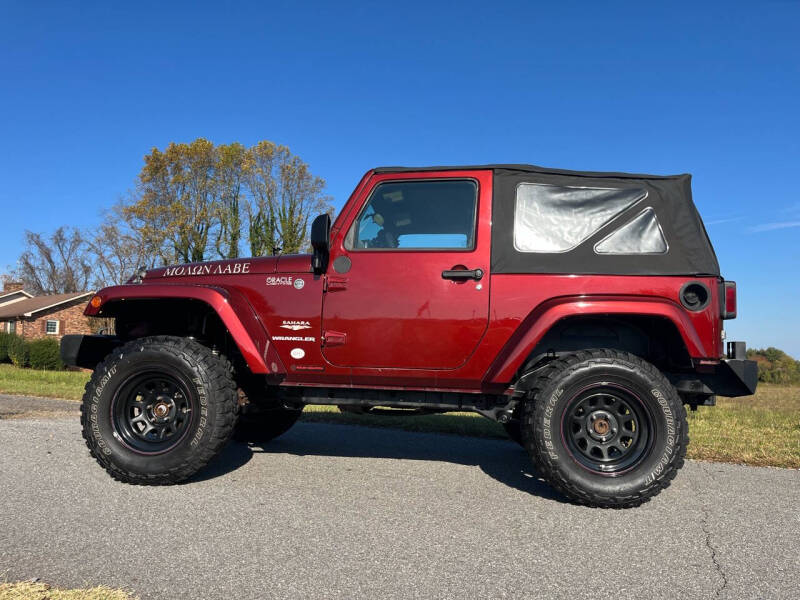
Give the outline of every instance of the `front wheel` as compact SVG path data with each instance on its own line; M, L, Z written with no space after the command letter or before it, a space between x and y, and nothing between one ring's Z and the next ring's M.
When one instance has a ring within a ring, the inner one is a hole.
M238 413L237 390L229 361L193 340L168 336L158 336L134 340L115 350L96 368L86 388L81 409L83 434L91 454L115 479L131 484L160 485L173 483L186 479L201 469L222 449L232 433Z
M612 350L593 350L579 352L552 362L534 382L530 399L526 404L522 426L525 445L539 473L553 486L573 501L592 506L618 508L638 506L667 487L683 464L688 442L688 426L685 410L673 386L653 365L631 354Z

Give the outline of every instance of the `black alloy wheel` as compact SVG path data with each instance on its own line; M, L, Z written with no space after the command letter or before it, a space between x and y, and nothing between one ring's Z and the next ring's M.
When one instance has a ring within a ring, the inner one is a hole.
M137 374L131 377L120 386L112 401L113 426L115 431L130 450L144 454L156 454L168 451L179 444L189 430L194 415L189 388L186 384L173 375L152 371Z
M651 446L652 418L639 397L632 391L621 386L604 383L581 390L569 404L562 420L562 435L573 458L585 468L593 472L610 476L618 475L634 467L645 457Z

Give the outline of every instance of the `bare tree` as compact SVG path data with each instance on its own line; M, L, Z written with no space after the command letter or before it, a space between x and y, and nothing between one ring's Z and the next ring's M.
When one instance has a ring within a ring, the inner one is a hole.
M121 284L127 281L139 267L151 268L160 262L159 258L145 242L137 231L131 227L125 217L125 211L123 203L119 203L103 214L103 223L87 235L87 246L91 254L94 267L92 281L96 288Z
M75 228L59 227L49 238L43 234L25 231L25 249L20 257L16 274L17 278L24 282L26 289L35 294L55 294L86 291L92 274L92 268L88 253L88 247L81 232Z

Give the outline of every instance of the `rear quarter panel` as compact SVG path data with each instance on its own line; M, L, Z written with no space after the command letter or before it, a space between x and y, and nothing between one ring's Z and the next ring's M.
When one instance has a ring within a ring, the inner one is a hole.
M490 328L485 340L485 345L495 349L495 357L487 370L484 383L490 385L506 383L510 380L551 325L564 317L585 314L655 315L669 318L675 323L692 358L718 359L722 351L717 278L563 275L492 275L491 293L492 301ZM689 281L701 281L710 289L711 298L706 308L698 312L690 312L682 307L679 297L682 286Z

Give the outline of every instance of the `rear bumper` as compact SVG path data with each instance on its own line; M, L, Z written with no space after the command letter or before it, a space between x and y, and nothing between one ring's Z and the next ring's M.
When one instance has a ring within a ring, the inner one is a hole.
M116 347L123 342L114 336L94 335L66 335L61 338L60 349L61 359L65 365L93 369Z
M672 381L679 393L686 395L702 396L715 395L730 397L748 396L754 394L757 387L758 377L757 362L745 359L746 351L744 342L728 342L728 357L712 365L703 365L698 368L697 372L689 374L675 374L671 376Z

